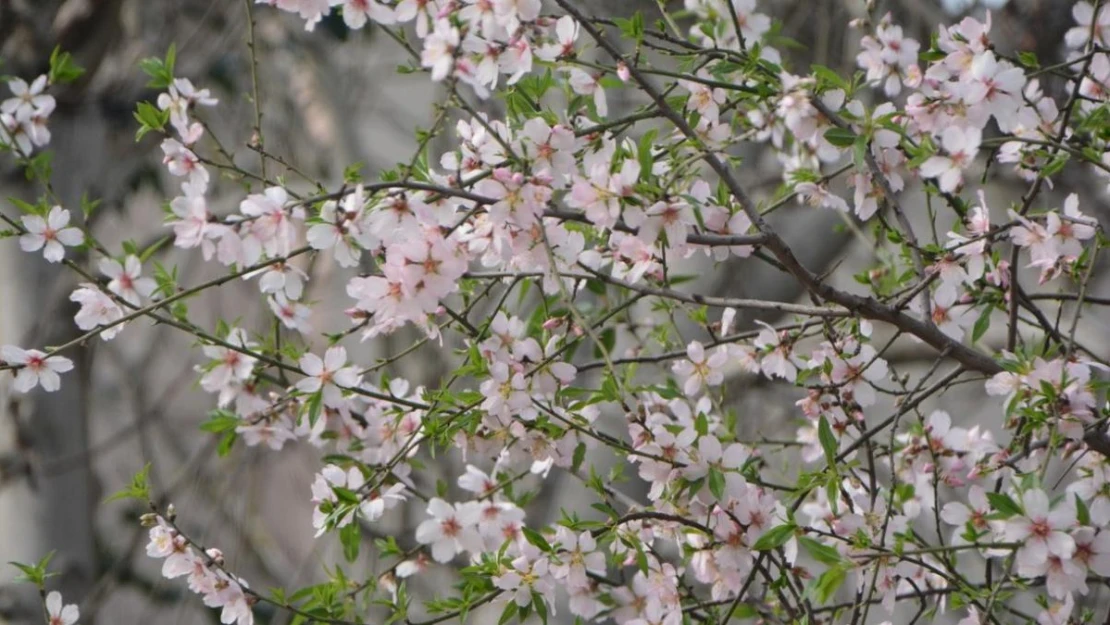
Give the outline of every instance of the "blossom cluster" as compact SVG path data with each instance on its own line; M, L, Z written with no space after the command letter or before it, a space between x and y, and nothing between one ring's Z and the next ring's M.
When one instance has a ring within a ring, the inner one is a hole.
M56 99L45 91L48 86L48 75L40 75L29 84L24 80L17 77L8 80L7 85L13 96L0 102L0 144L24 157L30 157L35 149L45 146L50 142L51 136L47 123L56 106Z
M1065 622L1092 575L1110 574L1110 461L1093 453L1106 433L1101 358L1040 316L1020 286L1019 268L1036 269L1043 284L1081 278L1101 244L1098 225L1073 193L1055 210L1034 202L1062 154L1110 154L1094 133L1084 151L1069 145L1071 126L1101 114L1110 96L1110 56L1100 48L1110 14L1082 1L1074 8L1068 102L1059 101L1020 58L1003 57L993 43L990 14L941 28L927 51L887 16L866 27L856 60L866 81L889 99L873 106L868 91L823 71L794 75L771 44L772 23L751 0L686 0L696 24L685 39L629 21L612 25L671 55L693 46L700 63L660 92L643 76L655 66L610 48L600 19L543 14L540 0L258 0L298 14L310 29L338 6L347 27L411 28L421 41L420 64L461 102L460 82L481 96L512 86L503 118L465 111L453 125L455 143L375 182L353 181L330 194L266 180L223 215L208 206L216 186L201 141L207 131L200 110L219 105L209 90L175 78L156 102L168 122L161 145L166 173L181 182L167 215L174 245L222 265L228 279L254 281L272 316L269 330L221 323L213 333L176 314L175 323L200 341L199 385L218 406L204 430L274 450L306 443L323 457L308 494L316 536L336 532L345 544L415 500L426 506L395 577L459 563L469 601L477 588L519 615L556 613L562 588L571 614L585 620L676 625L714 603L749 601L755 578L770 590L756 609L801 622L813 599L826 604L843 584L893 615L898 597L960 597L966 625L984 622L994 604L980 601L956 561L977 556L1031 588L1044 581L1042 623ZM144 277L144 253L112 255L71 224L69 210L43 205L22 218L21 247L56 263L87 240L102 277L75 290L77 327L110 340L129 322L191 294L163 271ZM855 277L871 291L863 298L805 269L763 216L796 199L801 213L828 208L872 229L879 268ZM201 551L166 518L153 516L148 555L164 559L163 575L181 577L229 622L250 623L255 594L225 568L218 550ZM702 296L681 291L677 266L767 261L803 285L814 305ZM789 441L744 441L725 402L735 375L796 387L798 427ZM391 360L369 364L358 345L411 328L439 354L455 350L454 375L438 389L386 374ZM553 473L579 479L595 494L603 520L564 519L545 527L526 515L525 483L542 484ZM1004 424L994 429L925 403L969 370L984 376L986 395L1005 397ZM784 188L764 204L748 198L726 164L735 146L764 143L776 156ZM984 187L974 207L962 199L988 146L1031 191L995 222ZM0 353L19 390L56 390L71 361L53 353L6 346ZM321 328L310 299L311 255L334 260L344 280L347 328ZM952 377L930 390L932 370L914 387L888 351L905 334L960 362ZM946 236L912 231L901 198L919 179L923 193L957 217ZM603 448L632 468L644 494L633 498L594 472ZM646 92L655 106L613 123L606 91L625 84ZM46 108L43 84L14 83L10 118L30 120ZM461 459L466 472L425 494L427 462L447 454ZM1006 350L977 351L994 312L1006 312L1010 333ZM1083 451L1060 500L1045 477L1051 461ZM1018 342L1019 306L1030 310L1046 336L1044 348ZM781 486L773 445L797 451L798 482ZM640 317L639 301L651 301L671 323L662 328ZM627 130L652 117L671 122L635 137ZM755 330L733 332L744 308L752 309ZM678 310L697 323L696 338L676 326ZM644 380L640 366L661 363L659 379ZM800 323L772 321L772 310L798 315ZM382 586L401 604L396 579ZM898 330L887 343L878 325Z
M205 606L221 609L220 619L221 623L240 625L253 625L254 617L251 607L257 600L250 592L244 580L228 573L223 567L225 559L218 549L210 548L201 552L162 515L152 515L146 552L148 556L163 560L161 571L162 576L168 579L174 579L185 576L190 591L202 595Z

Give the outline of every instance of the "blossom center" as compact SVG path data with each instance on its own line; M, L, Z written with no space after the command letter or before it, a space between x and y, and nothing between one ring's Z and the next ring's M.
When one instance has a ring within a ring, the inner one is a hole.
M458 535L462 528L460 523L453 517L446 519L441 522L441 528L444 535L452 538Z

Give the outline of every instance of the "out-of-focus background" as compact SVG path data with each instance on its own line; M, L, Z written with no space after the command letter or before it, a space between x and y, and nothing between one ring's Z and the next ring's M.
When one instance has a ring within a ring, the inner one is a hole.
M149 461L155 490L177 505L186 528L225 550L230 565L257 588L306 585L339 555L337 540L312 538L309 484L319 466L317 449L293 445L280 452L240 446L227 458L216 458L211 440L196 429L215 402L195 384L198 356L189 336L141 321L111 342L96 341L70 355L78 365L58 393L14 396L9 391L10 376L0 375L0 561L35 561L55 549L56 587L81 605L82 623L218 623L218 617L179 583L166 582L143 552L146 539L133 505L100 503ZM178 47L177 74L213 91L221 105L205 119L241 165L253 168L259 156L246 147L253 122L245 2L225 0L0 0L0 72L30 79L45 70L50 51L58 44L89 71L80 81L57 92L58 109L51 119L55 191L74 210L83 194L103 201L89 227L110 250L128 238L144 244L165 235L162 205L178 184L164 176L156 137L135 142L134 104L156 98L136 64L144 57L164 54L171 41ZM408 54L374 29L350 34L334 17L307 34L296 17L259 4L252 7L257 23L265 147L312 177L336 188L347 165L361 161L367 179L409 157L416 144L412 129L429 124L440 91L422 74L397 75ZM19 251L12 239L0 242L0 343L40 348L78 336L69 295L77 283L74 274ZM763 0L759 8L783 23L782 33L805 46L779 46L790 65L802 74L813 63L854 72L859 33L846 26L863 12L862 0ZM1070 0L993 0L993 38L1003 49L1033 49L1044 66L1062 60L1061 38L1072 25ZM812 269L840 264L843 275L867 266L873 251L862 248L833 212L782 210L774 219ZM731 391L746 435L791 436L796 426L795 390L736 376ZM263 327L270 315L254 284L232 284L190 304L196 322L210 328L220 319L238 319L244 327ZM984 4L955 0L878 0L880 15L889 9L907 33L926 44L939 23L955 22L963 14L983 14ZM749 260L742 271L719 270L705 278L703 292L784 300L798 298L796 286ZM340 329L348 302L335 267L323 256L312 265L311 298L322 302L316 327ZM16 570L0 567L0 623L41 623L41 614L27 590L10 584ZM1105 180L1071 169L1049 197L1080 192L1087 213L1106 220ZM752 148L741 178L758 196L772 194L782 177L775 157ZM962 424L997 420L998 406L983 406L977 387L947 395L945 408ZM165 265L179 264L182 284L195 284L220 269L166 246L157 257ZM594 15L654 14L656 3L648 0L582 0L581 5ZM578 484L552 479L546 509L528 511L537 520L582 502ZM446 374L444 360L425 350L398 373L432 386ZM8 159L0 162L0 196L33 200L37 193ZM361 362L405 348L414 337L404 333L351 347ZM986 194L1001 208L1025 189L1016 178L999 175ZM424 514L416 503L382 523L381 533L413 528ZM213 206L230 212L244 195L242 184L223 179ZM906 343L892 357L898 367L911 372L932 354ZM1086 318L1083 341L1105 344L1105 320ZM445 591L447 579L431 576L416 584ZM258 608L260 622L287 623L289 614L272 615ZM1108 294L1102 279L1091 285L1091 295ZM491 115L499 114L497 100L480 104ZM354 576L373 569L373 563L358 563ZM635 104L615 92L616 108ZM307 185L295 173L285 172L292 185ZM449 146L449 135L433 148L438 154ZM1057 95L1064 86L1050 81L1044 86Z

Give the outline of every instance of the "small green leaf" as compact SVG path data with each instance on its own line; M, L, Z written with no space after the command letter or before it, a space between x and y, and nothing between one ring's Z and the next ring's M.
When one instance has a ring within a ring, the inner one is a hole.
M787 523L773 528L772 528L758 538L752 548L756 551L766 551L780 547L790 540L794 535L798 527L793 523Z
M607 516L611 519L616 519L620 516L618 512L613 508L607 504L599 502L591 504L591 507L601 512Z
M842 566L834 566L823 573L816 581L814 587L814 596L820 604L825 604L833 597L845 580L847 576L847 571Z
M725 487L725 477L721 471L715 468L710 468L708 474L708 482L710 491L717 500L722 500L723 498Z
M978 342L989 328L991 319L992 307L987 306L974 324L972 334L972 342L974 343Z
M533 592L533 605L536 612L539 616L543 625L547 625L548 621L548 614L547 607L542 596L539 593Z
M71 83L85 73L84 69L75 64L70 53L62 51L60 45L53 50L50 59L49 79L50 84L64 84Z
M985 494L992 509L1004 516L1001 518L1008 518L1008 517L1022 514L1022 509L1010 496L1003 493L997 493L989 492Z
M217 447L217 455L220 457L224 457L229 454L239 435L233 431L224 434Z
M552 547L544 537L544 536L532 528L524 527L523 526L522 531L525 537L528 542L542 551L548 553L552 551Z
M856 141L857 135L851 130L847 128L834 127L825 132L824 137L829 143L837 147L851 147Z
M842 564L842 559L839 553L834 547L827 545L807 536L801 536L799 541L805 551L813 558L817 561L825 565L834 566Z
M580 468L585 457L586 447L585 442L579 442L574 451L572 459L572 465L571 469L572 473L577 473Z
M853 164L858 168L863 169L867 167L867 156L869 148L869 143L866 136L860 135L859 134L853 144Z
M151 79L147 84L147 88L158 89L166 89L172 84L174 77L174 68L176 57L175 45L171 44L164 59L156 57L151 57L145 58L139 61L139 66L142 71L148 75Z
M1025 67L1034 69L1039 67L1039 63L1036 54L1031 51L1020 51L1018 54L1018 58Z
M32 565L16 562L9 562L9 564L21 571L22 575L17 576L13 581L17 583L30 583L42 588L46 579L59 575L56 573L51 573L47 572L47 567L55 552L51 551L38 562Z
M207 420L200 425L200 430L211 433L224 433L230 431L234 431L241 423L240 419L234 415L225 411L217 410L212 412L208 420Z
M169 120L169 110L163 111L149 102L144 101L137 104L136 110L134 114L135 119L139 122L140 127L136 134L136 141L140 140L148 133L155 130L161 131Z
M314 425L318 419L322 408L322 392L318 391L309 398L307 406L310 425Z
M820 418L818 426L818 438L827 460L829 467L836 471L836 460L838 445L837 440L826 417L823 414Z
M361 541L361 531L357 520L352 519L349 523L341 528L339 533L340 541L343 547L344 558L349 562L353 563L358 558Z
M848 90L850 86L839 73L827 67L819 65L812 65L811 69L820 86L832 88L838 88Z
M517 613L517 607L515 601L509 601L506 605L498 621L498 625L504 625L510 621Z
M1087 526L1091 525L1090 514L1089 509L1085 502L1080 498L1078 494L1074 495L1075 500L1078 524L1082 526Z
M105 503L123 499L136 499L147 502L150 498L149 479L150 463L147 463L142 469L133 476L131 483L128 487L123 489L108 497L105 501Z

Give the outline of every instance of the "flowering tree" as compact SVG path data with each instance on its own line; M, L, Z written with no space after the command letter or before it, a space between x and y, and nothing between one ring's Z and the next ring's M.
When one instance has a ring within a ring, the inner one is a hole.
M1080 342L1080 318L1105 302L1088 294L1104 235L1076 193L1057 203L1045 192L1066 169L1110 172L1106 119L1110 82L1110 16L1097 1L1076 3L1066 63L1042 67L1031 54L1004 55L992 45L990 16L939 28L928 46L906 37L888 15L860 21L859 74L846 77L823 67L789 68L775 49L776 31L751 0L691 0L656 23L594 16L572 0L259 0L298 15L309 30L336 9L349 29L378 29L413 56L404 72L425 72L448 93L413 157L370 181L351 169L339 188L298 184L270 174L274 163L297 170L266 150L254 80L256 169L236 164L205 120L221 107L212 92L175 73L175 52L141 63L161 95L137 107L138 135L160 134L163 163L181 190L166 202L170 241L225 269L219 278L188 286L156 259L163 242L109 249L81 222L96 206L64 207L50 185L51 87L77 78L82 70L58 50L47 76L7 81L13 96L0 104L0 140L42 192L0 235L80 276L75 324L85 333L65 345L0 348L15 391L56 391L74 365L66 354L91 340L112 340L145 318L195 337L199 387L215 396L204 430L221 456L237 445L318 448L319 472L309 492L317 541L338 540L346 559L381 563L374 575L355 580L339 565L305 588L255 589L150 486L145 469L118 495L146 502L147 553L228 623L250 624L261 606L301 622L431 624L465 618L494 603L501 622L560 616L628 625L703 622L861 623L893 620L898 599L913 604L906 618L948 613L961 623L1084 622L1100 616L1078 605L1110 571L1110 442L1100 346ZM874 268L849 281L805 267L768 215L796 201L802 211L835 210L875 252ZM730 411L724 379L738 371L796 388L799 427L793 441L741 440L736 423L760 417ZM718 266L733 259L770 265L803 288L808 303L707 296L679 268ZM186 306L189 299L237 280L252 281L274 316L267 328L229 322L206 328ZM347 271L347 325L318 328L306 259L324 254ZM591 513L533 520L528 506L553 473L578 479L591 494ZM782 162L780 192L759 201L740 182L743 144L769 144ZM1001 427L969 423L940 409L947 392L965 383L997 402ZM416 387L393 370L425 344L452 364L452 375L436 387ZM72 625L79 613L48 587L47 559L17 566L41 591L46 622ZM423 337L395 357L370 363L359 347L414 327ZM907 340L925 345L933 364L918 374L898 370L888 352ZM406 579L433 567L453 571L456 583L427 597L411 593ZM424 514L404 533L364 539L383 519L415 501ZM236 212L220 212L208 203L222 176L247 184ZM982 190L989 177L1023 183L1021 201L1002 207ZM612 114L607 95L625 89L644 101L635 111ZM466 468L449 483L431 480L429 467L459 457ZM501 98L504 117L480 114L475 101ZM905 207L911 193L925 198L927 225ZM635 318L646 309L672 321L646 330ZM763 319L753 331L733 329L739 310ZM454 148L433 154L430 139L453 132ZM983 340L991 325L1005 328L1001 349ZM643 482L643 498L623 489L625 479ZM1042 78L1062 83L1059 95L1041 87Z

